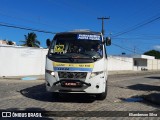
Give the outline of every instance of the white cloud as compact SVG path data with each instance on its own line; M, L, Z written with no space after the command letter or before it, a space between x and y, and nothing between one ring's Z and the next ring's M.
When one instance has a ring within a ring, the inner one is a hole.
M152 47L155 48L153 49L160 51L160 45L156 45Z

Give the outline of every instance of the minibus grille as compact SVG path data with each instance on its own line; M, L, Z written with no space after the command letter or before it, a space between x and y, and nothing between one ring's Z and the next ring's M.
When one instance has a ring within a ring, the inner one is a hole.
M74 78L85 79L87 75L87 72L58 72L59 79L60 78Z

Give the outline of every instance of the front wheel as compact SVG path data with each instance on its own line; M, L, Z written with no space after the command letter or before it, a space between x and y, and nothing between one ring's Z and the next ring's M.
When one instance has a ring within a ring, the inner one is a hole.
M59 93L57 92L52 92L52 97L56 99L59 98Z
M106 80L105 92L95 95L97 96L95 97L99 100L104 100L107 96L107 82Z

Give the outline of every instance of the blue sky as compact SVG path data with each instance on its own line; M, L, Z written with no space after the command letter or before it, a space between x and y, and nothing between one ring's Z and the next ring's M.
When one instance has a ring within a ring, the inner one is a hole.
M123 51L127 54L133 54L134 50L138 54L142 54L142 53L151 49L155 49L160 50L160 19L157 17L160 17L160 0L13 0L0 0L0 23L5 23L13 25L22 27L26 27L48 31L55 32L59 32L68 31L76 29L89 29L93 31L101 31L101 21L96 19L99 17L106 17L110 16L110 20L105 20L105 35L111 37L113 44L108 47L108 54L121 54ZM0 39L5 39L15 41L19 45L22 43L18 42L24 40L24 35L27 35L30 31L11 28L0 26ZM52 34L41 33L35 32L37 35L42 47L46 47L46 38L52 39L54 35ZM122 32L126 32L127 31L131 32L117 36L115 36ZM142 26L137 29L130 31L136 27L136 25L142 25ZM150 23L143 26L146 22Z

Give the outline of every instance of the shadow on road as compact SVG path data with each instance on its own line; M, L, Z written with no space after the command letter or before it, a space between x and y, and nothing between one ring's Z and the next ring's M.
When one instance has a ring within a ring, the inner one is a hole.
M28 98L29 98L41 101L52 102L67 102L74 103L72 102L77 103L91 103L95 101L95 97L94 96L90 96L85 94L60 94L61 95L57 98L54 97L51 92L47 92L46 89L45 84L40 84L42 85L38 85L24 89L20 90L20 93L24 96Z
M152 94L145 95L143 96L144 100L146 100L148 102L155 104L160 105L160 93L150 93Z
M137 84L135 85L127 86L127 88L135 90L149 91L160 91L160 86L157 86L145 84Z
M32 120L36 120L34 119L39 120L45 120L43 119L48 120L54 120L48 117L46 117L48 116L44 114L43 116L43 113L48 113L47 112L45 109L39 108L27 108L23 109L17 108L7 108L9 109L5 109L1 110L0 108L0 111L7 112L11 112L11 114L7 114L7 115L11 115L11 117L5 117L0 119L5 120L29 120L27 119ZM32 115L31 114L29 115L28 113L34 113L36 114L35 117L31 116L33 117L28 117ZM3 115L6 116L6 114ZM25 116L27 117L24 117Z
M149 76L151 77L147 77L145 78L154 79L159 79L160 81L160 77L158 76L159 77L155 76Z
M137 85L133 85L126 87L133 90L149 91L151 92L151 93L147 95L142 95L137 97L144 99L143 100L142 102L148 105L154 106L155 105L158 105L159 108L160 102L160 91L159 93L160 89L160 86L151 85L145 84L135 84ZM156 106L154 107L158 107Z
M132 96L129 98L119 98L121 101L126 102L139 102L145 104L149 106L151 106L157 109L158 110L160 110L160 100L159 102L160 98L160 93L150 93L152 94L144 95L140 95Z

